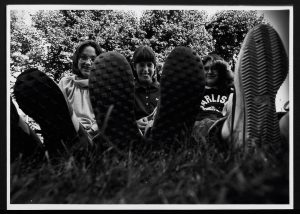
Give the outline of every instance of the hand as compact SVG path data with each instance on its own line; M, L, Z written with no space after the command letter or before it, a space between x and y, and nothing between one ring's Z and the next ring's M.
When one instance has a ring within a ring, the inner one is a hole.
M144 117L136 121L139 129L144 130L145 130L146 127L149 121L148 121L147 117Z
M152 128L154 121L155 120L149 120L148 123L145 128L145 135L149 129Z

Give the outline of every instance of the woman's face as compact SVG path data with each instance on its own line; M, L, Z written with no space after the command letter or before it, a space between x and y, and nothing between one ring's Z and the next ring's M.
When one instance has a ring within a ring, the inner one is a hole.
M88 79L89 77L90 72L92 68L93 63L96 57L96 49L91 46L86 46L82 51L79 56L78 62L78 66L80 73L81 71L82 76L84 79Z
M149 61L147 62L141 62L137 63L135 67L139 81L144 84L151 84L153 82L152 78L154 74L155 70L155 67L153 63Z
M211 62L213 61L207 61L204 66L205 75L206 79L206 85L212 87L216 86L216 85L218 81L219 75L217 70L215 69L211 69L213 63Z

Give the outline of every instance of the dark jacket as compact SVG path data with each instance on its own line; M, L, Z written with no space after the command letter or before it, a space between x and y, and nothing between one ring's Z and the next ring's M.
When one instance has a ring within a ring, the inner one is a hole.
M153 112L158 103L159 97L159 83L155 82L149 86L146 87L142 85L137 81L135 83L135 112L136 120L137 120L143 117L147 116Z

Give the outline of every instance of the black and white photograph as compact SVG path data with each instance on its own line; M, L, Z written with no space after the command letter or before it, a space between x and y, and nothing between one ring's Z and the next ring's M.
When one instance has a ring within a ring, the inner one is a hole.
M6 6L7 82L7 209L16 210L99 209L293 209L293 81L293 5L276 6L176 5L24 5L8 5Z

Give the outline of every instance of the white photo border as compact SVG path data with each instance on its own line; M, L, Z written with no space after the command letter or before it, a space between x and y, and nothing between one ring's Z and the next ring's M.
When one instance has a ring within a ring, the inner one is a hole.
M251 5L247 6L243 5L188 5L120 5L42 5L33 4L19 5L13 4L15 5L6 5L6 20L7 26L6 30L7 58L6 60L7 64L6 73L7 71L7 98L6 96L7 108L6 116L7 124L7 196L7 209L10 210L189 210L210 209L214 210L227 209L293 209L294 205L294 195L293 191L294 187L294 158L293 153L294 141L293 137L294 129L293 119L294 105L293 100L294 96L293 91L293 71L294 61L293 54L294 16L293 6L288 5L284 6L255 6ZM288 87L289 93L288 97L290 102L290 119L289 124L290 130L289 163L289 204L228 204L224 205L214 204L159 204L126 204L128 205L120 204L45 204L11 204L10 201L10 120L10 52L10 10L28 10L29 7L31 11L38 10L61 10L131 10L135 11L144 10L205 10L256 10L260 11L269 10L274 11L289 10L289 78Z

